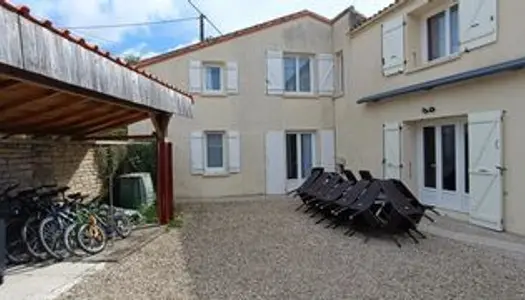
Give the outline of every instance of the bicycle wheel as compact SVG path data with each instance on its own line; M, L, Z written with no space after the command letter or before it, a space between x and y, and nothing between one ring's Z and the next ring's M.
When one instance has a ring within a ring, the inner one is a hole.
M56 217L52 216L48 216L40 222L39 229L39 238L45 250L54 258L58 260L61 260L67 257L69 253L65 247L63 235L64 235L65 229L64 221L62 221Z
M40 222L40 218L36 216L32 216L27 219L23 227L22 232L22 238L29 254L38 260L46 260L49 256L49 255L42 245L39 237L38 230Z
M77 240L81 249L85 251L86 253L94 255L99 253L103 251L106 247L107 243L107 236L103 228L95 222L89 222L91 223L81 225L78 231L77 236Z
M22 238L21 234L23 226L24 226L25 220L20 218L16 218L9 221L6 227L7 238L6 243L6 256L9 262L13 264L21 264L28 263L31 259L31 255L28 253L27 248Z
M80 225L75 223L74 224L70 224L66 229L63 236L64 240L64 244L68 252L73 255L79 257L85 256L86 252L81 249L77 238L78 234L78 230L80 227Z
M131 221L129 217L123 214L118 214L114 215L114 221L115 229L118 235L122 238L126 238L131 234L133 227Z

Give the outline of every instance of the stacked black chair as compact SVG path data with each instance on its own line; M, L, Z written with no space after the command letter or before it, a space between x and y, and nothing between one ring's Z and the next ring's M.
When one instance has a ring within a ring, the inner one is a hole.
M428 209L438 215L440 214L431 206L420 203L404 183L396 179L385 180L376 178L367 170L359 170L360 180L358 180L350 170L343 170L342 174L334 172L326 172L321 168L316 168L308 179L293 193L304 202L296 210L306 206L305 212L311 213L311 217L322 216L316 222L317 224L326 220L330 221L326 228L336 228L343 225L348 227L346 235L351 236L358 232L365 235L365 243L371 236L382 235L388 236L400 247L402 246L396 237L402 235L407 235L416 243L420 243L414 234L418 234L422 239L427 237L416 228L423 217L435 221L425 213Z

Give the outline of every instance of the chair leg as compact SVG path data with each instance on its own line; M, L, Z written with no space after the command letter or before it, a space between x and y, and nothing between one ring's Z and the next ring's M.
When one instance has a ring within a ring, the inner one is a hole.
M390 235L389 233L390 238L394 241L399 248L400 248L402 247L398 240L396 239L394 235Z
M422 215L430 221L434 223L435 221L435 220L426 214L424 214Z
M313 218L319 214L321 212L318 210L316 211L309 217Z
M347 230L344 234L344 235L348 235L352 233L355 233L355 230L351 228Z
M295 211L299 211L301 208L305 206L305 205L303 202L300 206L295 209Z
M319 224L320 223L326 219L326 217L324 217L315 222L315 224Z
M325 228L329 228L334 226L335 222L333 221L330 222L330 223L325 226Z
M417 229L416 228L412 228L413 231L417 233L424 239L428 238L421 232Z
M409 231L407 231L407 233L411 239L412 238L414 240L415 244L419 244L419 242L413 234Z

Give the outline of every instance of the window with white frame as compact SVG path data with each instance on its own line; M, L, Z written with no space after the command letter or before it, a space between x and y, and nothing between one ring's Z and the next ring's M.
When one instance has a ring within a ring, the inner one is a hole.
M312 57L305 55L284 55L284 82L285 92L292 93L312 93L313 82Z
M459 36L459 21L458 6L457 4L427 18L425 23L426 27L426 34L427 38L426 42L427 54L427 60L431 61L439 58L448 56L459 52L460 45Z
M335 93L336 95L340 95L344 93L344 66L343 55L342 51L336 52L334 65L335 69Z
M223 91L223 67L219 64L204 64L204 91L207 92L217 93Z
M217 171L224 171L226 166L225 161L225 140L223 132L205 132L205 169L212 172Z

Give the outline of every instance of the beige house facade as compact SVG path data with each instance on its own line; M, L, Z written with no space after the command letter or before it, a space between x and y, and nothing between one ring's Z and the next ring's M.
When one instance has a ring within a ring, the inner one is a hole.
M349 168L370 170L378 177L401 178L423 202L436 205L448 213L487 228L525 234L525 206L521 185L525 170L525 144L521 136L523 124L525 72L521 70L525 64L525 31L520 24L521 12L525 7L524 1L473 0L441 1L412 0L400 1L350 30L342 23L336 23L334 28L340 32L335 46L343 50L347 77L345 96L335 100L336 154L347 159Z
M521 136L525 91L525 33L520 22L525 5L524 1L472 0L399 0L368 19L349 8L331 21L307 11L288 16L270 26L217 43L202 43L145 61L143 67L169 81L188 83L188 89L197 94L194 120L175 120L170 126L177 129L171 138L175 143L176 195L196 197L257 194L281 194L297 185L312 166L323 166L333 169L336 159L344 159L347 167L355 171L366 169L378 178L401 178L423 202L435 205L448 214L486 228L525 234L525 208L520 183L525 174L525 144ZM207 170L206 166L216 132L223 134L224 160L229 170ZM226 91L215 94L204 92L206 77L213 77L208 65L221 65L220 80ZM303 57L309 57L309 78L300 69ZM200 83L192 83L192 72L202 74ZM306 94L298 91L307 81L311 88ZM133 130L144 131L148 126L140 123Z
M169 137L174 143L175 195L180 198L200 198L245 195L282 194L300 184L312 167L321 165L334 170L334 113L333 102L334 78L331 21L314 13L304 11L261 24L142 62L145 69L170 82L184 83L195 99L194 118L190 120L176 118L171 121ZM148 121L130 127L131 133L149 133L153 129Z

